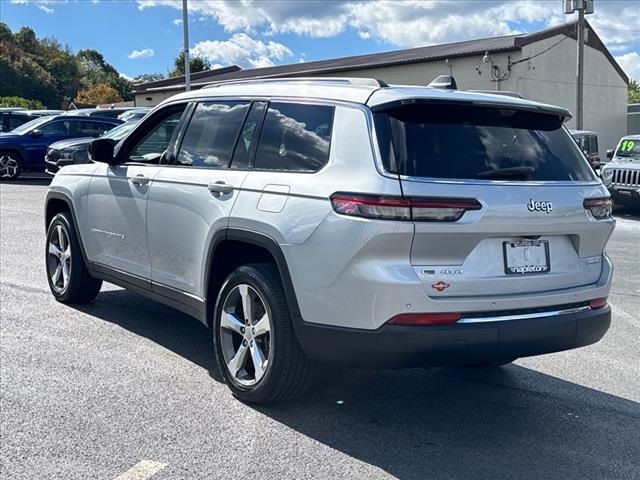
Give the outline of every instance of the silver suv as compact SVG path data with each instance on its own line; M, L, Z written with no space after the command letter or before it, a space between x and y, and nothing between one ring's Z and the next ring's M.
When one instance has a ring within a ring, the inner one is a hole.
M497 365L522 357L575 348L597 342L609 328L611 312L607 302L613 266L603 250L614 227L609 195L562 124L571 114L564 109L509 97L423 87L388 86L375 80L334 78L243 82L218 85L172 97L157 107L123 140L96 139L89 149L94 163L64 167L56 175L46 196L46 268L52 293L60 302L89 302L97 295L104 279L192 315L211 328L217 361L228 387L242 400L263 404L292 397L302 389L315 361L372 367L403 367L433 365Z

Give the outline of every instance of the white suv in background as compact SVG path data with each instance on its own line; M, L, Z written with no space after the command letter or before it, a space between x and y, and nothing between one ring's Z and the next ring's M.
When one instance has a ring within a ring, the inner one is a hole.
M242 400L264 404L294 396L303 388L314 361L373 367L406 367L422 365L486 365L507 363L516 358L574 348L597 342L609 328L611 312L607 302L613 267L603 250L614 227L609 195L562 124L571 115L564 109L509 97L422 87L388 86L374 79L289 79L222 84L174 96L157 107L121 142L98 138L89 149L94 163L63 167L54 178L46 197L47 273L52 293L61 302L88 302L96 296L104 279L186 312L212 328L217 362L229 388Z

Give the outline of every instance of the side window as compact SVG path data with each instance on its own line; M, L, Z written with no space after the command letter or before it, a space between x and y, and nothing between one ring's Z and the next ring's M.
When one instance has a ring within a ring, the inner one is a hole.
M21 116L13 115L9 115L8 118L9 127L8 130L12 130L36 117ZM3 121L0 121L0 126L2 122Z
M178 165L201 167L227 167L231 159L232 151L239 131L249 109L249 103L231 102L207 102L198 104L185 133L176 161Z
M285 103L271 102L260 136L254 167L258 169L314 172L320 170L328 161L334 111L334 107L329 106Z
M106 131L105 124L100 122L82 121L72 121L70 127L70 129L72 136L79 136L95 137L100 135Z
M593 153L591 154L596 155L598 152L598 143L597 138L596 136L592 136L590 140L590 146L591 144L590 153Z
M70 121L54 121L39 127L39 129L43 135L48 135L65 136L69 134L69 127L71 123Z
M162 156L167 149L185 108L184 104L176 110L172 110L167 116L154 125L141 141L133 148L129 155L129 160L138 162L143 161L159 161Z
M243 126L234 151L231 167L240 169L249 167L252 148L256 141L256 131L261 120L264 115L264 111L267 104L266 102L254 102Z

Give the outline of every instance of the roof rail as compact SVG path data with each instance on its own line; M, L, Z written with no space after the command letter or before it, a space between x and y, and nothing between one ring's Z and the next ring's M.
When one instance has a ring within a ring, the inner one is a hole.
M311 82L316 83L335 84L361 86L366 86L383 88L388 87L387 83L379 79L360 77L282 77L280 78L255 78L236 80L224 80L206 85L203 89L215 88L226 85L235 84L270 83L307 83Z

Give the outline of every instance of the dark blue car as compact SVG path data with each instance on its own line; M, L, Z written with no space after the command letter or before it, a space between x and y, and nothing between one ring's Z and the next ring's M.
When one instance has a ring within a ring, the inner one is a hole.
M0 133L0 180L12 180L18 177L23 170L42 170L45 165L45 156L48 148L52 143L62 140L81 137L96 137L124 122L117 119L96 117L60 115L54 115L36 119L22 125L7 133Z

